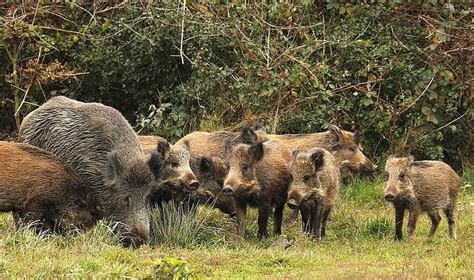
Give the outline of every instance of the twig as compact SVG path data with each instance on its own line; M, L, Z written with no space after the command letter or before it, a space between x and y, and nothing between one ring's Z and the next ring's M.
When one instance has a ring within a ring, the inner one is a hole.
M400 115L405 112L415 104L424 94L428 89L433 81L435 76L433 74L433 76L429 83L420 95L406 108L400 112L397 113L397 115Z
M184 38L184 24L185 20L186 4L186 0L183 0L182 18L181 23L181 36L180 47L180 51L181 63L184 64L183 46Z
M457 118L440 127L429 133L421 137L420 138L417 142L423 139L424 139L430 135L445 128L451 124L459 120L465 116L470 110L469 108L466 112Z

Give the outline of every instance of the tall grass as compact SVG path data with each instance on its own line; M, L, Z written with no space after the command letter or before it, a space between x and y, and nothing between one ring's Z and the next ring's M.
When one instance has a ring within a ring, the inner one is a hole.
M222 231L219 227L211 225L210 214L201 214L201 208L196 205L191 205L186 211L181 207L172 202L167 203L163 203L161 207L152 210L151 219L151 245L160 245L164 244L168 245L188 248L200 245L212 245L222 239L221 236Z

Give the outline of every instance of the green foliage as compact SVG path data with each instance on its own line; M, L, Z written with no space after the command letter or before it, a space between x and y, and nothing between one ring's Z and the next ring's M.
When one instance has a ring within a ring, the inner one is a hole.
M160 1L147 5L107 6L67 5L56 11L63 15L47 22L64 32L38 28L59 51L50 55L47 59L57 59L61 64L85 73L73 82L66 80L49 82L44 95L65 94L84 101L99 101L119 109L142 134L157 134L173 141L194 130L236 129L245 123L262 122L274 133L305 133L325 130L331 122L348 129L361 129L369 155L381 162L388 153L412 153L418 158L442 159L459 167L462 159L471 148L473 114L468 112L472 105L470 94L470 16L474 11L466 5L436 1L419 5L396 1L385 1L372 4L357 4L327 1L325 6L309 1L302 3L282 3L220 4L208 2L189 2L184 19L182 54L180 51L182 14L177 2ZM36 87L30 101L41 103L42 92ZM10 103L3 101L3 105L11 115Z
M185 261L179 259L167 257L167 258L160 259L156 261L151 261L147 263L153 265L153 272L150 278L153 279L167 280L196 279L196 276L194 272L192 272L188 265Z
M369 236L380 238L392 238L393 236L393 232L394 226L392 222L388 219L384 217L382 217L369 221L366 225L366 234Z

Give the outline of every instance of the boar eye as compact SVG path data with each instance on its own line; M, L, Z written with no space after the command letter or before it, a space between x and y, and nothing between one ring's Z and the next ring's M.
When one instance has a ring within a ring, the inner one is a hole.
M241 168L243 172L246 172L248 170L248 166L246 165L242 165Z
M389 174L390 173L386 172L385 171L384 176L385 181L387 181L389 178Z
M356 153L357 149L356 147L350 147L349 149L352 153Z
M400 174L398 178L400 182L401 181L404 181L406 177L405 174L401 173L403 174Z
M171 161L170 164L173 168L175 168L179 166L179 162L177 161Z
M310 181L311 177L310 175L307 175L303 176L303 180L306 184L307 183Z
M125 204L128 208L131 204L131 200L130 196L126 196L123 200L124 206Z

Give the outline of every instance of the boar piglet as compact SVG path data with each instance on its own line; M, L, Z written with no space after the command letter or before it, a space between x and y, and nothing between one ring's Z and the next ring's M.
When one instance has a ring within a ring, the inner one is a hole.
M395 240L402 240L402 228L405 209L409 211L408 232L408 239L414 238L413 237L418 217L421 212L426 212L432 221L429 236L434 236L441 219L437 209L443 209L448 221L449 231L450 237L456 239L455 218L455 209L457 196L462 182L460 178L450 166L440 161L414 161L413 155L403 158L397 158L391 155L387 160L385 167L385 185L384 196L387 201L393 204L395 211L395 225L396 229Z
M154 187L150 196L151 204L155 206L159 206L164 202L168 202L172 200L177 203L181 202L192 192L196 191L199 187L199 183L190 167L190 162L189 145L187 141L183 141L181 144L170 145L168 141L158 136L158 141L156 150L164 159L160 177L155 187Z
M227 214L231 217L235 217L235 203L233 198L228 196L223 195L222 191L224 184L224 180L227 173L227 168L222 159L217 157L209 158L211 157L193 157L191 160L191 168L196 176L201 186L195 192L191 193L190 198L191 203L196 204L198 203L206 205L211 205L216 208Z
M80 179L75 172L58 158L52 154L36 147L25 144L19 144L4 142L0 142L0 212L13 212L17 220L17 226L36 222L36 229L45 230L58 233L62 233L67 230L77 229L87 229L93 226L95 221L95 207L94 202L83 187Z
M307 234L311 234L316 239L324 238L326 233L326 226L329 215L336 203L338 197L340 186L340 172L335 159L333 155L325 149L318 148L314 148L306 152L293 151L293 159L290 166L292 180L289 190L287 205L295 211L299 209L301 213L303 232Z
M226 151L229 170L224 182L223 194L233 196L236 204L237 224L237 233L239 237L244 238L246 211L248 205L258 208L258 238L267 237L267 226L268 218L274 207L274 234L278 235L281 234L281 230L283 210L287 197L287 193L290 181L289 166L288 166L291 159L291 154L289 150L286 146L274 141L264 142L250 141L254 144L239 144L230 148L230 141L226 145ZM257 139L257 137L253 131L248 130L242 133L249 133Z

